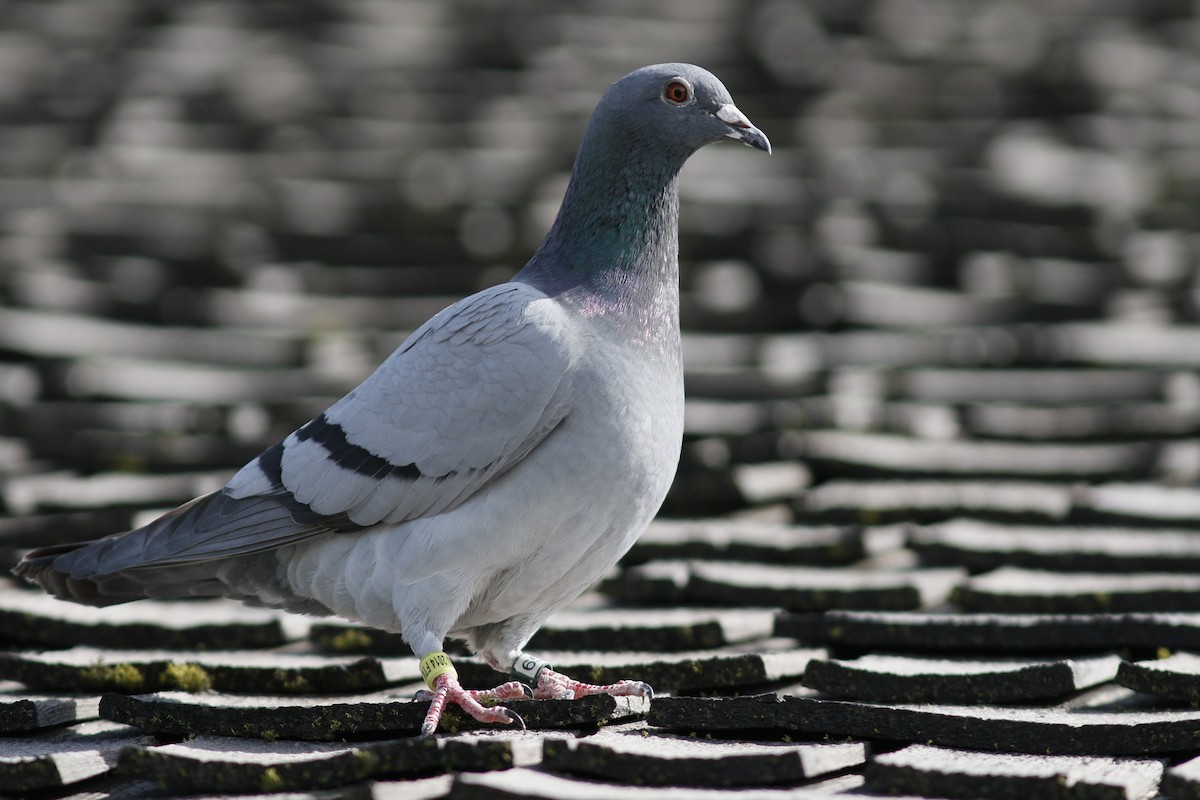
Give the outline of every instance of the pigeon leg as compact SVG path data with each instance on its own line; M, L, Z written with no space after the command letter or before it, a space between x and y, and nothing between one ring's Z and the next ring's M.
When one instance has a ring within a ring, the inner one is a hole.
M538 678L538 683L533 695L535 699L578 699L589 695L606 694L612 696L638 696L653 699L653 690L649 684L641 681L623 680L613 684L599 685L583 683L548 668L542 671Z
M422 692L419 697L427 695L431 698L430 706L421 728L421 736L428 736L435 733L447 703L457 705L466 713L478 721L486 723L519 724L522 729L526 727L520 716L504 706L494 704L504 700L528 697L526 687L517 681L511 681L489 690L465 690L459 682L456 671L445 653L440 651L428 654L421 660L420 667L423 676L432 691L428 693Z
M612 696L638 696L653 699L653 690L646 682L623 680L613 684L599 685L582 683L552 669L548 662L526 654L521 654L515 659L512 669L513 677L534 687L533 692L534 699L578 699L589 695L606 694Z

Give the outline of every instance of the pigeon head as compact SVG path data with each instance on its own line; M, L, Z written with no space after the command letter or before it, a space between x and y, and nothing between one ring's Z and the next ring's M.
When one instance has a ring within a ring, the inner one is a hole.
M607 128L607 136L623 141L626 147L642 146L683 160L705 145L730 139L771 153L771 147L768 139L735 105L726 87L711 73L692 64L668 63L649 66L636 70L616 82L602 98L592 119L592 126Z
M612 307L643 304L677 306L677 298L664 303L652 287L662 287L674 297L678 294L678 174L689 156L705 145L732 139L770 153L770 141L734 104L726 87L708 71L690 64L672 63L644 67L621 78L603 95L589 121L558 216L538 251L516 278L557 294L576 288L604 296Z

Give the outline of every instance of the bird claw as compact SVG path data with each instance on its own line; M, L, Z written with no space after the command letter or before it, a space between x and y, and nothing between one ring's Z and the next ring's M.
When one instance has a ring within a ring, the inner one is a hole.
M421 727L421 736L430 736L436 731L447 703L457 705L465 713L481 723L515 724L526 730L522 716L499 703L514 699L546 699L569 700L597 694L607 694L611 696L637 696L653 698L653 689L646 682L625 680L605 685L586 684L572 679L547 667L538 674L537 687L532 688L519 681L510 681L488 690L468 690L463 688L454 675L445 672L435 679L435 691L421 690L414 694L414 701L430 701L429 709Z
M454 676L450 674L441 674L436 680L436 691L419 690L414 699L430 699L430 706L421 727L421 736L429 736L435 733L447 703L457 705L465 713L481 723L519 724L522 730L526 730L525 721L517 714L497 702L509 699L525 699L528 689L514 680L488 690L465 690Z
M623 680L613 684L597 685L580 682L546 667L538 674L538 684L533 693L534 699L578 699L586 696L602 694L613 696L639 696L653 699L653 689L646 682Z
M521 716L510 709L501 707L503 711L508 718L508 722L505 724L510 724L514 723L518 725L522 731L528 730Z
M620 681L617 686L625 685L630 690L622 693L622 696L638 696L643 697L649 700L653 700L654 696L654 690L648 683L641 681Z

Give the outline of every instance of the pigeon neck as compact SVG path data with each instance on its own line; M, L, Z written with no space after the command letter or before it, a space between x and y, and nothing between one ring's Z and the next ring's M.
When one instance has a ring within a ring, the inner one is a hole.
M540 248L517 277L565 300L578 297L582 303L627 307L651 304L658 306L678 296L678 174L684 159L668 157L656 159L621 137L599 136L590 130L580 149L558 216Z

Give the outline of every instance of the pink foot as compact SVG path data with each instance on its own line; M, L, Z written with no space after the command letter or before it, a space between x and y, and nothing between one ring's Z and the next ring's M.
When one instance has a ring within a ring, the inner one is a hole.
M536 688L533 695L535 699L578 699L589 695L606 694L612 696L639 696L653 699L653 690L646 682L623 680L613 684L603 685L586 684L572 679L547 667L539 671Z
M431 698L431 703L421 729L421 736L430 736L437 728L447 703L455 704L477 721L487 723L518 724L524 730L525 724L519 715L501 705L493 705L504 700L526 698L528 689L520 682L512 681L488 690L465 690L452 673L438 675L435 682L436 689L432 692L423 690L417 694L417 699Z

